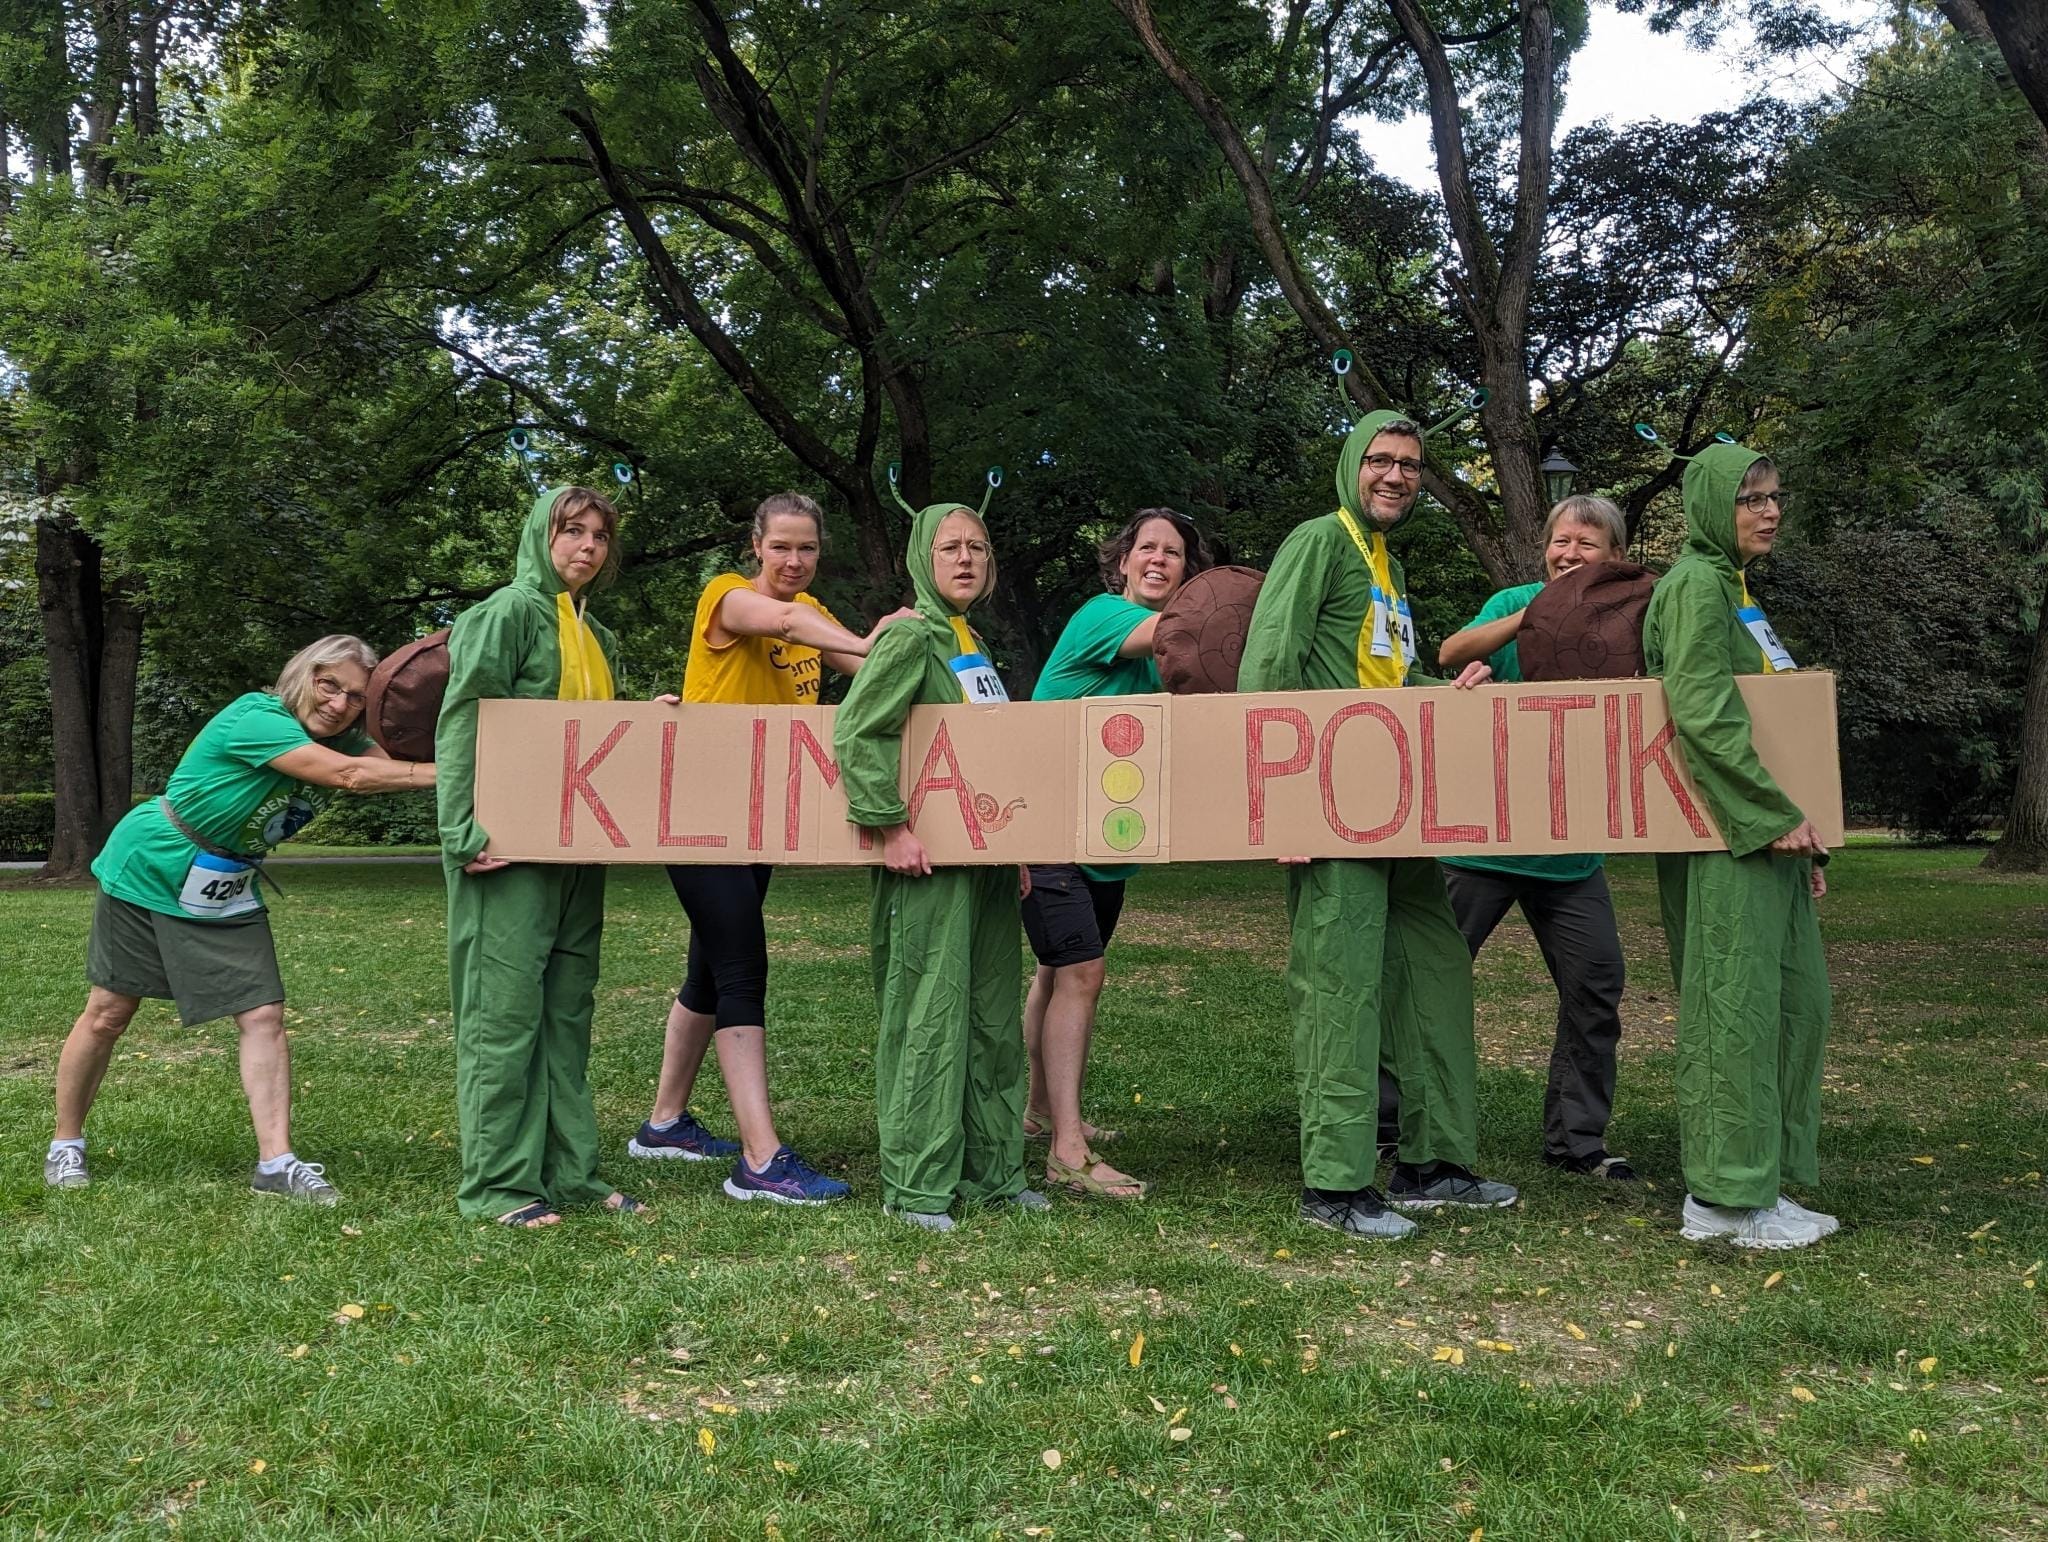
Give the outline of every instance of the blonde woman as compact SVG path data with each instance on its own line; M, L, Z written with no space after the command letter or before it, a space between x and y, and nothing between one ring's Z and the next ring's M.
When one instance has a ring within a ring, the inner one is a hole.
M238 1028L241 1075L255 1130L259 1157L250 1183L253 1191L333 1205L339 1196L320 1165L300 1160L290 1138L290 1065L283 1015L284 992L259 880L262 857L309 822L340 790L373 794L432 786L435 765L391 761L358 726L375 653L356 637L330 634L302 649L285 665L272 689L239 696L205 725L182 756L162 796L134 807L116 827L92 869L100 885L87 952L88 1001L66 1041L58 1063L55 1133L44 1164L46 1184L77 1189L88 1184L84 1124L117 1043L144 997L172 1000L186 1026L232 1016Z

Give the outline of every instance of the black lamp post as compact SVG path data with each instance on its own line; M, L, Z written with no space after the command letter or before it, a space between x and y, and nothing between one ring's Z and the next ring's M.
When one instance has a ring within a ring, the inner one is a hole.
M1539 465L1550 502L1554 505L1571 494L1574 478L1580 469L1567 459L1560 450L1554 449Z

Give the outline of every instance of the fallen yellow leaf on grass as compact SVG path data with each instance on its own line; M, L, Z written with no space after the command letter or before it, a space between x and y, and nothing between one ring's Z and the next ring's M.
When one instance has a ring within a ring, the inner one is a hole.
M729 1403L715 1402L708 1405L709 1411L714 1414L721 1415L735 1415L739 1413L738 1407Z
M1432 1361L1438 1363L1449 1363L1455 1366L1462 1366L1464 1362L1464 1353L1462 1348L1454 1346L1437 1346L1432 1355Z
M707 1427L699 1427L696 1438L696 1442L703 1455L709 1457L715 1452L717 1442L715 1434Z
M1935 1158L1930 1155L1917 1155L1910 1158L1915 1165L1929 1166L1933 1165Z
M1348 1435L1350 1431L1348 1427L1343 1427L1330 1431L1326 1437L1327 1441L1335 1441Z
M358 1303L347 1303L340 1307L336 1315L340 1318L351 1320L360 1320L365 1314L365 1308Z
M1587 1337L1585 1330L1574 1323L1566 1322L1564 1328L1568 1335L1575 1340L1584 1341Z
M985 1384L985 1380L983 1376L977 1373L971 1373L969 1377L970 1383L976 1385L981 1385Z
M1128 1352L1128 1363L1134 1369L1140 1367L1146 1340L1146 1336L1142 1330L1135 1334Z
M1675 1357L1678 1351L1678 1347L1675 1341L1667 1341L1665 1348L1665 1355L1667 1359Z
M1178 1442L1186 1441L1191 1437L1192 1431L1186 1427L1175 1427L1168 1430L1168 1436L1171 1441Z
M1645 1321L1632 1318L1624 1320L1623 1326L1632 1330L1643 1330L1646 1326Z
M1783 1271L1773 1271L1765 1280L1762 1288L1766 1290L1772 1289L1780 1283L1784 1277Z
M1061 1465L1063 1459L1060 1451L1055 1448L1048 1448L1042 1452L1041 1459L1044 1466L1050 1470L1057 1470Z
M1167 1424L1172 1425L1178 1425L1188 1411L1184 1404L1167 1418Z
M248 1468L249 1473L259 1475L267 1470L267 1461L261 1458L250 1461Z
M1929 1441L1925 1432L1917 1427L1909 1430L1908 1439L1910 1444L1925 1445Z
M1509 1342L1486 1339L1476 1340L1477 1347L1497 1353L1516 1353L1515 1345Z
M767 1542L783 1542L783 1534L776 1519L771 1517L764 1522L764 1536Z
M1789 1395L1796 1401L1807 1403L1813 1403L1816 1399L1816 1395L1809 1389L1802 1385L1795 1385L1789 1388Z
M1763 1463L1764 1464L1744 1465L1738 1466L1737 1470L1752 1474L1767 1474L1773 1470L1773 1464Z
M789 1475L796 1473L797 1469L796 1465L781 1459L775 1459L772 1464L775 1471L782 1474Z
M1483 1542L1485 1531L1483 1526L1474 1529L1469 1535L1468 1542Z
M1723 1288L1717 1284L1710 1284L1709 1289L1710 1295L1714 1297L1722 1297L1724 1294Z
M1281 1248L1275 1250L1272 1256L1276 1259L1281 1260L1286 1260L1291 1258L1291 1251L1285 1248Z
M1415 1328L1420 1325L1413 1319L1405 1317L1398 1317L1392 1320L1395 1326L1411 1329Z
M302 1343L293 1347L288 1354L288 1358L297 1360L306 1358L309 1353L309 1348L307 1344Z
M1240 1346L1237 1343L1233 1342L1228 1345L1230 1353L1234 1356L1241 1357L1243 1352Z
M1916 1361L1916 1369L1923 1375L1931 1375L1938 1365L1938 1357L1928 1356Z
M1148 1401L1155 1413L1163 1415L1167 1412L1166 1407L1162 1401L1148 1394Z

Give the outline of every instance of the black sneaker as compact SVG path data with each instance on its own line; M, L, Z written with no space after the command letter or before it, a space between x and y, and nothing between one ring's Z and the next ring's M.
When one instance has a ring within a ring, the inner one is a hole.
M1384 1240L1395 1240L1408 1236L1416 1229L1413 1222L1390 1212L1378 1191L1369 1187L1352 1193L1304 1188L1298 1215L1304 1223L1327 1229Z
M1484 1179L1457 1165L1439 1161L1421 1169L1406 1163L1397 1165L1389 1185L1389 1202L1400 1209L1431 1209L1445 1206L1504 1208L1513 1205L1519 1197L1517 1189L1505 1183Z
M1583 1157L1574 1157L1546 1152L1542 1158L1546 1165L1571 1173L1616 1182L1640 1182L1638 1174L1625 1158L1615 1157L1602 1150Z

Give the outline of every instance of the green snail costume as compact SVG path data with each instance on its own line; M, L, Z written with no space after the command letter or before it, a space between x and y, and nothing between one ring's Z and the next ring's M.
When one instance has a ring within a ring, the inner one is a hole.
M1728 849L1657 858L1663 920L1679 996L1677 1087L1683 1169L1691 1195L1709 1204L1746 1208L1773 1206L1783 1181L1815 1182L1823 1049L1830 1020L1830 994L1807 858L1770 853L1768 844L1798 826L1803 816L1758 761L1736 676L1793 667L1747 592L1735 535L1735 496L1757 453L1734 443L1708 446L1687 465L1682 483L1688 542L1682 559L1655 586L1643 629L1646 662L1663 681L1680 752Z
M1022 1131L1027 1072L1021 1028L1018 878L1014 867L942 867L921 878L875 869L871 916L871 958L879 1021L875 1057L883 1203L896 1211L947 1212L955 1197L980 1203L1009 1199L1025 1189ZM932 552L941 521L962 506L948 502L929 505L915 515L906 555L920 617L882 630L836 715L833 743L853 823L875 829L904 824L908 813L899 779L902 731L911 706L1005 699L962 614L937 592Z
M603 920L605 867L523 863L475 876L461 871L488 843L473 806L478 701L493 698L612 700L616 644L610 631L581 615L550 559L550 515L563 487L537 495L522 529L514 579L458 618L449 641L450 676L436 734L438 820L448 894L448 931L462 1175L457 1204L465 1216L488 1220L539 1200L558 1206L604 1200L612 1190L597 1175L599 1134L586 1074Z
M1453 917L1438 864L1425 859L1323 859L1286 870L1291 940L1286 982L1293 1022L1304 1185L1311 1188L1356 1192L1374 1180L1380 1067L1384 1060L1401 1090L1400 1160L1420 1166L1440 1160L1470 1169L1476 1158L1476 1058L1471 955ZM1359 500L1358 476L1372 438L1406 414L1381 410L1363 418L1345 440L1335 477L1340 510L1298 525L1276 554L1254 610L1238 679L1241 691L1368 689L1442 683L1415 670L1404 571Z

